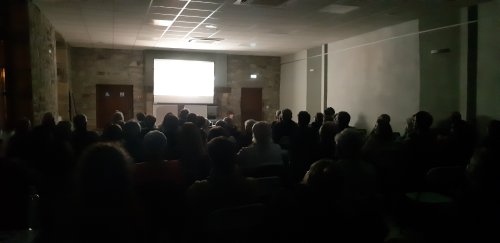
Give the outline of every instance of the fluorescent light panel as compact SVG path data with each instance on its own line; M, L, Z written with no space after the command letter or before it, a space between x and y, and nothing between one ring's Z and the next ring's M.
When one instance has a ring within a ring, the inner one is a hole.
M162 20L156 19L152 19L152 21L153 25L162 26L166 26L164 27L171 26L173 23L173 21L169 20Z

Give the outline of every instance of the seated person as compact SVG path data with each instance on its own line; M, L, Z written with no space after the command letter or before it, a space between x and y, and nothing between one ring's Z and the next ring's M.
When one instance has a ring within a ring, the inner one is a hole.
M238 166L244 171L254 169L258 167L270 165L283 165L282 154L281 147L273 142L271 136L271 126L266 122L258 122L252 127L253 135L253 144L247 147L242 148L237 155Z
M256 186L253 181L239 174L236 168L236 163L235 144L227 138L222 137L218 137L211 140L208 144L208 153L211 159L213 169L208 179L196 182L187 190L186 195L187 204L190 210L192 219L196 219L201 220L209 213L217 209L225 208L248 204L256 202Z

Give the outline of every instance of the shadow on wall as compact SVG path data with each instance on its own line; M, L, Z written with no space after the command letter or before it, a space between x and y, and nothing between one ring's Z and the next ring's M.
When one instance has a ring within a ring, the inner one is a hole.
M362 129L369 129L369 124L367 122L365 115L361 114L358 114L358 117L356 123L354 125L355 128Z

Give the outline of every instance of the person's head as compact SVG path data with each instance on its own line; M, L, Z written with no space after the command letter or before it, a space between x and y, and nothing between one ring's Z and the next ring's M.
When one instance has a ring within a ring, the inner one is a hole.
M226 126L225 128L228 129L228 128L230 129L234 128L234 124L233 119L229 117L225 117L224 119L223 117L223 120Z
M356 130L351 128L347 128L335 136L336 150L338 158L343 159L350 159L355 158L359 156L364 143L362 134Z
M116 124L111 124L103 130L102 136L101 136L103 141L112 142L116 142L120 141L123 137L122 129L120 125Z
M263 144L268 143L271 141L271 137L272 133L271 126L266 122L262 121L255 123L255 124L252 129L253 133L253 139L256 144Z
M125 140L133 140L139 138L141 133L141 127L139 123L135 121L129 121L125 123L122 129L123 129L123 136Z
M55 119L52 113L50 112L48 112L44 114L42 118L42 126L44 126L54 128L56 125Z
M324 119L324 117L323 113L319 112L317 112L314 118L314 121L320 124L322 124Z
M167 113L164 117L162 124L162 129L166 131L177 131L178 129L179 120L176 116L171 113Z
M327 107L326 109L325 107L324 114L324 120L327 121L333 121L333 118L335 114L335 111L333 107Z
M306 173L303 179L303 183L315 189L321 189L319 190L329 187L330 176L329 175L329 168L333 163L333 161L328 159L322 159L315 162L311 165L309 169Z
M178 137L179 144L182 156L196 156L200 155L205 152L205 145L201 136L201 132L197 126L190 122L185 122L181 127Z
M457 122L462 120L462 116L460 112L456 111L455 111L451 113L450 117L450 121L453 123Z
M213 139L217 137L223 136L224 137L229 137L229 134L227 130L222 127L218 126L214 126L216 127L212 127L208 132L207 137L207 141L211 141Z
M293 112L289 109L284 109L282 112L282 120L285 121L291 121L293 116L292 113Z
M376 127L374 131L375 136L381 139L386 140L392 140L393 136L393 131L391 126L390 123L386 122L387 121L384 121L377 123Z
M180 111L179 112L179 120L186 121L188 114L190 113L188 109L185 108Z
M74 129L78 131L86 131L87 129L87 117L83 114L77 114L73 119L73 121Z
M311 118L310 114L306 111L300 111L298 114L298 125L302 127L307 127L309 125Z
M213 139L208 143L208 153L212 163L213 170L218 172L225 173L230 173L234 170L235 166L236 151L235 150L236 147L234 143L227 138L223 137L217 137Z
M161 132L159 131L150 131L144 136L143 143L144 150L146 157L150 160L163 160L164 153L167 146L167 139L165 135Z
M200 115L196 117L196 121L195 124L198 128L202 129L206 129L207 127L207 122L206 118Z
M146 115L142 112L138 112L136 115L136 120L139 122L141 122L145 120Z
M144 123L143 121L145 128L151 129L154 129L155 127L156 121L156 117L155 117L152 115L147 115L145 118Z
M190 122L194 124L196 124L197 119L197 115L194 113L189 113L186 118L186 122Z
M346 111L342 111L338 113L334 120L335 124L340 128L343 129L348 127L351 118L349 114L350 113L344 112Z
M234 112L230 111L229 110L226 114L226 117L228 117L232 119L234 119Z
M252 134L252 129L253 125L257 122L253 119L249 119L247 120L246 120L244 124L245 128L245 133L248 134Z
M386 123L390 123L391 119L391 117L387 114L381 114L377 119L377 123L385 122Z
M82 204L86 206L101 208L111 208L122 204L128 199L131 194L132 187L131 172L131 159L125 150L121 147L115 144L105 143L97 143L85 150L78 162L76 180L77 178L77 191Z
M433 118L431 114L425 111L418 111L414 116L414 129L418 131L428 131L430 128L433 122Z
M227 127L227 123L226 122L222 120L218 120L215 124L215 126L219 126L220 127L225 128Z
M124 116L122 112L117 110L117 112L116 110L112 117L112 123L115 124L120 124L124 123Z
M277 110L275 113L275 120L277 121L281 121L282 117L281 115L282 111L281 110Z

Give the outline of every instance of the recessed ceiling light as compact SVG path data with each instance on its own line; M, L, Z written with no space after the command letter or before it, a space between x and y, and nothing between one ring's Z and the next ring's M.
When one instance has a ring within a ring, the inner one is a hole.
M205 27L209 29L217 29L217 26L215 25L210 24L205 26Z
M257 74L251 74L250 77L252 79L256 79L257 78Z
M153 26L154 25L163 26L167 27L165 26L169 26L172 25L173 21L169 20L164 20L152 19Z
M357 6L344 5L336 4L331 4L320 10L320 12L324 12L338 14L345 14L358 9L360 8Z

